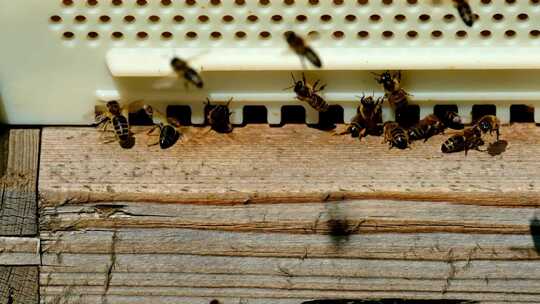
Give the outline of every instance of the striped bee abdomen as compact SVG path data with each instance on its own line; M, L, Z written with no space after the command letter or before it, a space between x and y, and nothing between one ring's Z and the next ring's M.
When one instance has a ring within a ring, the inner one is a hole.
M127 119L122 115L118 115L113 117L112 122L116 134L120 140L128 140L129 138L129 127Z
M312 94L311 97L306 99L305 101L307 101L309 105L319 112L325 112L329 109L329 105L328 104L320 95L316 94Z

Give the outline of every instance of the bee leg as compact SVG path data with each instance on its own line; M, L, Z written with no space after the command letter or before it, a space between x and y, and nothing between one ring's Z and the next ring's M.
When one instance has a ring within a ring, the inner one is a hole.
M364 128L360 130L358 138L359 138L360 141L362 138L367 136L367 130L368 129Z
M152 143L147 143L148 148L149 147L154 146L159 144L159 140L156 141Z
M102 140L102 144L107 144L117 141L117 138L115 137L109 137L109 138L104 140L103 142Z
M154 125L148 132L147 130L147 135L151 135L158 127L158 125Z

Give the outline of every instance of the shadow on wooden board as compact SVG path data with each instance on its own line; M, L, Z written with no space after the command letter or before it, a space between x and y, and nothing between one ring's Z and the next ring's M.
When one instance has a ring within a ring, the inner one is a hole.
M38 266L0 266L0 304L33 304L38 303Z

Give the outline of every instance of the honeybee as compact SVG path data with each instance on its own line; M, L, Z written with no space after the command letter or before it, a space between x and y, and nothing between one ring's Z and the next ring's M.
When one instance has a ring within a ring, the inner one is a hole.
M475 127L469 127L447 139L441 146L441 151L444 153L450 153L464 151L466 155L469 150L474 149L479 150L480 146L484 145L484 141L481 137L482 134L479 128Z
M205 108L206 114L206 118L212 129L213 130L220 133L230 133L232 130L232 125L230 122L230 117L231 113L228 107L232 100L232 98L224 105L212 105L209 99L207 97L206 110Z
M357 109L357 114L354 116L346 130L338 135L350 134L354 137L362 138L369 134L372 135L380 135L382 130L382 113L381 106L383 102L384 98L378 98L376 99L371 96L362 96L360 100L360 105Z
M150 147L159 143L161 149L166 149L173 146L178 140L181 136L181 133L175 127L180 125L175 120L175 125L171 124L169 119L162 113L154 109L149 105L144 105L143 108L145 112L153 121L154 125L147 133L148 135L152 135L153 131L159 128L160 132L158 141L154 143L149 144Z
M385 96L389 103L396 113L396 119L400 122L403 111L407 108L408 103L408 96L410 96L401 86L401 73L402 72L398 71L392 74L388 71L386 71L381 74L375 74L376 76L375 80L380 84L382 84L385 91Z
M389 148L395 147L399 149L406 149L409 145L409 138L407 133L405 129L400 126L397 122L390 121L384 123L384 137L383 142L387 142L389 144Z
M96 117L97 125L101 131L106 132L109 125L113 125L115 137L107 140L103 143L110 143L117 140L122 148L130 148L134 145L134 140L131 134L128 121L128 114L126 110L121 107L118 101L114 100L106 103L107 111L97 116Z
M452 111L446 111L443 115L439 116L439 118L446 127L453 129L460 130L464 128L464 125L461 118L456 112Z
M472 27L474 23L475 19L475 17L469 4L467 0L454 0L454 4L457 9L460 16L463 21L467 26Z
M175 56L171 61L171 66L173 70L177 73L179 77L183 78L190 83L194 84L198 88L203 88L203 81L200 75L193 68L188 65L187 61L181 59Z
M307 82L303 73L302 76L302 80L296 80L293 74L291 74L293 82L293 85L284 89L286 90L292 88L296 94L296 98L301 101L307 102L310 106L319 112L326 112L329 108L328 103L317 93L322 91L327 85L322 85L318 87L319 83L319 79L312 85Z
M414 126L408 130L409 140L417 140L424 139L425 142L431 137L438 134L443 133L445 129L445 126L437 116L431 113L422 119Z
M301 59L306 58L315 66L318 68L322 68L322 63L319 57L311 47L307 45L303 38L291 31L287 31L284 35L287 42L289 46Z
M499 132L500 123L499 119L496 116L492 115L486 115L479 119L475 125L483 134L486 134L488 131L491 135L495 130L496 134L496 138L498 142L499 141L500 131Z

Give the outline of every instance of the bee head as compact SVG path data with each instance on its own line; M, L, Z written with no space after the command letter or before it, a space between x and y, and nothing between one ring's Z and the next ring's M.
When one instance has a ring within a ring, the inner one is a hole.
M119 101L114 100L112 101L107 102L106 106L109 112L114 115L119 115L121 111L120 106L118 102Z
M153 110L152 106L148 105L144 105L143 108L146 114L151 117L153 116Z
M308 87L306 87L302 81L296 81L294 87L294 92L301 96L306 96L310 95L310 93Z
M484 133L488 132L492 128L491 123L486 119L482 119L484 120L479 121L478 125L481 131Z
M182 69L186 66L186 62L183 60L177 57L174 57L171 61L171 66L176 70Z
M401 135L394 140L394 146L399 149L406 149L408 145L407 139Z
M376 79L380 85L385 83L392 82L392 77L389 71L386 71L381 74L378 74Z
M284 33L284 36L287 41L289 44L293 43L296 38L297 37L295 33L291 31L288 31Z
M358 137L360 132L359 128L355 125L350 125L348 129L348 130L350 133L352 137Z

